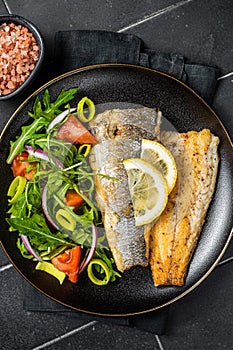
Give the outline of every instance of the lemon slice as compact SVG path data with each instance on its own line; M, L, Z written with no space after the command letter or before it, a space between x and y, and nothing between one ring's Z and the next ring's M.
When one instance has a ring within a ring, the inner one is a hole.
M169 150L159 142L145 139L142 139L141 150L141 158L155 166L158 170L162 173L166 180L168 185L168 192L170 193L174 187L177 179L177 169L175 161L173 156Z
M139 158L130 158L123 161L128 177L128 181L130 193L133 205L135 221L135 226L141 226L147 224L151 222L159 216L165 208L168 198L168 188L166 180L158 169L146 161Z

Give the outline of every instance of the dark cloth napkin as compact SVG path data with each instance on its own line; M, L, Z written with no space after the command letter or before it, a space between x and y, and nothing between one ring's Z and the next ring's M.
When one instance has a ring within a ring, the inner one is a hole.
M89 322L94 320L109 324L112 324L122 326L135 327L138 329L160 335L165 332L166 325L169 313L169 308L160 309L157 311L139 315L123 317L117 317L92 315L76 311L62 305L50 299L42 294L26 282L23 281L24 296L24 300L23 305L24 309L30 312L40 312L53 313L65 315L68 317L72 317L85 322Z
M155 48L144 48L144 42L138 37L130 34L101 31L93 31L85 30L77 31L60 31L55 34L55 63L57 74L63 73L77 68L94 64L107 63L129 63L149 67L166 73L184 82L200 95L207 102L211 104L217 85L217 79L220 73L218 68L195 63L189 62L180 53L173 53L169 54L165 53L157 52Z
M211 103L216 89L219 72L218 68L188 62L180 53L173 53L169 54L158 52L154 49L145 48L141 39L136 36L128 34L103 31L85 31L61 31L56 33L55 38L55 49L54 62L56 70L56 75L78 68L94 64L107 63L129 63L149 67L166 73L186 83L209 103ZM70 317L76 317L85 321L96 320L121 325L133 327L160 335L165 332L169 310L169 306L149 313L127 317L112 317L94 316L72 310L47 298L25 282L24 291L24 308L29 311L42 312L54 312L66 314Z

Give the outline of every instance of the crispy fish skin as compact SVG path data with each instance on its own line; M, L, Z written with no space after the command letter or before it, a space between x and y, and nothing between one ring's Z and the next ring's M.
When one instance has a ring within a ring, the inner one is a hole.
M118 215L128 217L133 217L134 215L132 203L128 186L128 181L126 171L122 162L124 158L139 157L140 155L141 143L136 140L123 139L119 138L117 139L104 141L96 145L93 149L90 156L90 163L94 171L99 174L104 174L112 177L113 178L108 178L100 176L96 176L95 180L96 190L96 195L98 199L98 204L100 209L106 211L106 202L109 209L116 212Z
M144 231L143 227L136 227L135 224L134 214L131 197L129 192L127 175L122 161L124 157L138 157L140 154L140 142L136 140L121 139L107 140L94 146L90 155L89 161L94 172L98 174L105 174L113 178L104 177L100 175L95 176L96 196L96 200L101 211L104 225L109 246L114 257L118 270L122 272L131 267L137 265L146 266L148 263L148 251L144 239Z
M90 124L91 130L99 143L92 148L89 160L94 173L107 175L109 177L104 177L100 175L95 176L96 196L97 203L102 213L103 221L109 246L112 252L118 270L122 272L136 265L147 266L148 262L149 247L145 240L144 231L144 227L136 227L135 223L133 207L128 185L127 174L123 164L124 159L129 158L140 157L141 147L141 137L148 137L154 139L159 131L160 120L157 113L154 109L144 108L139 109L109 110L97 115ZM148 122L148 126L147 130L144 129Z
M158 220L154 224L147 228L151 236L151 244L150 263L155 286L162 285L173 285L182 286L184 282L190 260L196 247L215 188L219 159L217 151L219 142L219 138L215 136L208 129L204 129L200 132L192 131L180 134L172 132L163 132L161 135L161 141L172 153L176 161L178 172L178 180L171 194L166 208Z
M116 265L119 271L123 272L131 268L131 267L139 265L144 267L148 265L148 259L149 251L146 245L144 235L144 227L135 227L135 221L134 217L125 217L119 216L116 212L112 211L107 208L103 216L103 221L109 246L113 255Z
M120 138L129 139L141 139L142 137L150 139L155 139L158 134L159 130L156 130L160 124L161 120L160 121L161 114L154 109L143 107L144 108L128 109L119 109L107 110L102 113L98 114L89 124L92 133L99 143L103 141Z

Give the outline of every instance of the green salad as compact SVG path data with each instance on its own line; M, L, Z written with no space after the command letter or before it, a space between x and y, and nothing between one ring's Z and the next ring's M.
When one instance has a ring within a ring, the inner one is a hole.
M88 122L95 116L95 105L87 96L77 102L77 108L71 108L68 102L76 100L77 87L66 90L62 90L55 101L51 101L49 90L47 88L41 100L36 96L32 111L28 112L32 123L22 127L21 134L16 139L11 141L9 155L6 161L12 169L14 177L8 189L9 207L7 220L10 232L18 235L17 246L24 258L35 260L35 268L51 274L62 284L65 278L74 283L78 282L78 277L82 272L87 273L92 282L99 285L104 285L117 279L120 275L116 268L110 251L107 244L100 213L95 202L95 191L94 176L105 176L100 174L93 174L88 162L88 156L92 146L97 142L88 130Z

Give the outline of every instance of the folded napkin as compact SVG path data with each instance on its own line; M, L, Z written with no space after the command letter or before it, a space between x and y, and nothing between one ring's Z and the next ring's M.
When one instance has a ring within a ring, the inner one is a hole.
M34 288L27 283L28 282L23 281L24 293L24 299L23 306L25 310L32 312L51 312L64 315L88 322L94 320L109 324L132 327L152 333L160 335L164 333L165 331L167 321L169 312L169 307L145 314L123 317L118 317L91 315L86 313L78 312L62 305L50 299L42 294Z
M219 70L215 67L211 67L198 64L188 63L183 56L177 53L169 54L160 53L149 49L144 49L142 40L136 36L128 34L102 31L61 31L56 33L55 38L55 53L54 62L56 69L56 75L78 68L94 64L107 63L127 63L140 65L159 70L172 76L186 83L197 92L209 103L212 101L216 87ZM133 327L160 335L165 332L169 310L169 306L152 312L140 315L127 317L112 317L94 316L72 310L51 300L43 295L33 288L27 283L25 283L24 294L24 308L29 311L42 312L54 312L66 314L70 317L77 317L84 320L96 320L121 325Z
M107 63L127 63L145 66L164 72L184 82L200 95L206 102L211 103L217 86L217 79L220 73L218 68L189 62L179 53L164 54L153 49L144 49L142 40L136 36L130 34L109 32L105 31L93 31L85 30L77 31L60 31L55 34L55 62L57 74L63 73L77 68L94 64Z

